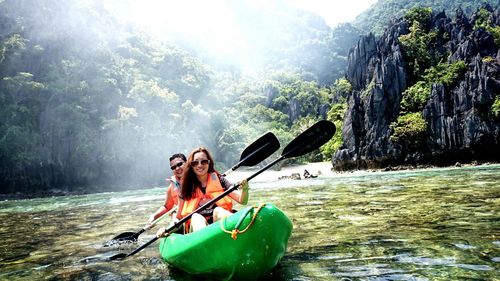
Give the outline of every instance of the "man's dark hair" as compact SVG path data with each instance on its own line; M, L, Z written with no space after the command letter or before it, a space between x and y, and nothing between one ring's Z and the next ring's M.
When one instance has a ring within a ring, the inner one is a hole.
M175 153L177 154L173 154L169 159L169 161L171 161L175 159L176 158L181 158L185 163L187 160L187 159L185 155L181 153Z

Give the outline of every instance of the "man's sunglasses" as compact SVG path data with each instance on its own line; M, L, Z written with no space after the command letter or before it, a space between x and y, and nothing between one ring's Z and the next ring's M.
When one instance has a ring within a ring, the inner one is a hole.
M197 160L191 162L191 166L194 167L200 164L203 165L208 165L210 162L210 160L206 159L204 160L197 161Z
M178 163L170 167L172 169L170 170L175 170L175 169L180 167L185 163L183 162L178 162Z

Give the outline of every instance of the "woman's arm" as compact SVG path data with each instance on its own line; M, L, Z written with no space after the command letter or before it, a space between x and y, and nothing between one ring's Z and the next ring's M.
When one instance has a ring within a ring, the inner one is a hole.
M151 225L153 221L157 219L159 217L167 212L167 208L166 210L165 206L161 206L157 211L148 218L147 224L150 225Z
M165 194L165 198L163 206L159 207L155 213L150 216L147 222L148 226L149 225L155 220L173 208L173 201L171 195L172 183L167 189Z
M246 205L248 201L249 195L249 188L248 181L245 179L239 183L239 189L232 192L229 195L232 199L239 203L243 205Z

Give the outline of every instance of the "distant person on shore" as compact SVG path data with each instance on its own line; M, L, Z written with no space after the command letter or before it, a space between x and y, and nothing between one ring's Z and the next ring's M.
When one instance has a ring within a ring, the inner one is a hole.
M170 182L170 183L166 190L164 204L153 214L148 218L147 225L151 225L155 220L172 209L173 208L178 205L178 196L180 192L181 183L184 170L184 165L186 162L186 156L181 153L177 153L172 155L169 159L170 163L170 167L174 174L166 180Z
M188 156L183 175L179 197L179 209L177 215L177 219L181 219L191 213L199 207L202 206L232 186L232 184L214 168L215 163L209 151L205 147L200 147L193 150ZM186 224L185 230L188 232L196 231L211 223L219 220L227 216L232 214L232 200L244 205L248 203L248 192L249 188L247 180L243 180L240 184L240 189L232 192L204 210L199 213L195 213ZM165 229L163 228L157 231L157 237L165 236Z
M316 178L317 176L318 175L313 175L308 172L307 169L304 169L304 173L303 175L305 179L310 178Z
M306 168L304 171L304 175L303 173L304 178L308 178L312 176L311 175L307 170Z

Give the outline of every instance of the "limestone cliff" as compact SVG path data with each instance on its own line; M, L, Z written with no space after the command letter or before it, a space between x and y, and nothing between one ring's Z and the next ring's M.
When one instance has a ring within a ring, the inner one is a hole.
M382 167L389 165L410 164L449 164L457 161L464 162L476 160L500 161L500 121L498 117L491 114L492 105L500 94L500 55L499 44L488 30L477 25L480 10L468 17L458 9L455 19L448 18L444 13L432 13L429 23L429 30L436 32L437 36L433 44L426 46L430 54L441 54L447 64L464 60L467 69L455 84L449 85L438 83L433 84L429 97L420 113L426 124L424 140L419 147L393 141L390 136L394 133L390 126L401 114L402 93L418 79L413 74L399 37L411 32L410 23L403 17L388 28L379 39L370 34L361 38L350 51L346 77L352 85L353 89L347 100L348 106L342 130L344 144L333 156L332 161L334 168L339 170L357 168ZM488 23L493 26L500 26L500 13L498 8L492 9L489 5L481 8L489 12Z

